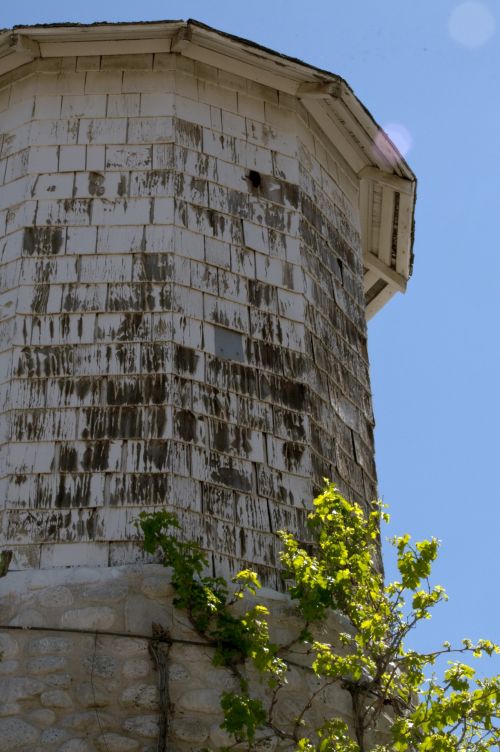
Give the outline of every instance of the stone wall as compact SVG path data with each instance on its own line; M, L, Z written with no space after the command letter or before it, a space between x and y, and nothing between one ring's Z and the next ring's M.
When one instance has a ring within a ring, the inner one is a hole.
M225 689L236 688L231 673L211 665L212 650L200 645L184 614L172 606L172 591L166 570L159 565L151 564L98 569L85 567L47 572L13 572L0 581L1 613L0 648L4 654L0 666L0 752L157 752L161 700L158 692L159 674L149 648L152 621L168 629L174 641L169 654L167 666L171 708L168 714L170 729L168 751L183 752L198 750L210 745L216 748L230 740L221 729L220 694ZM303 655L291 651L287 687L283 690L276 718L282 724L305 705L309 692L317 687ZM300 624L286 597L268 589L259 600L270 607L273 638L285 645L298 633ZM307 719L314 722L333 712L348 720L351 700L346 692L330 689L321 695ZM280 749L269 743L261 749ZM327 627L331 638L335 624Z
M141 509L167 504L178 512L183 528L209 551L218 572L251 563L270 586L278 587L274 530L287 526L303 536L305 511L323 475L334 478L348 497L361 501L376 495L358 208L358 179L295 97L177 55L162 53L40 60L0 80L0 319L2 350L0 383L0 449L2 536L15 553L14 568L56 568L62 566L116 566L139 559L133 523Z

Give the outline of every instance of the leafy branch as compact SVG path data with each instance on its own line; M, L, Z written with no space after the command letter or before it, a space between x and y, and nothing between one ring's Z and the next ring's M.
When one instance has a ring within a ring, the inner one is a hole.
M152 554L161 548L164 564L172 568L172 583L177 593L173 604L185 610L195 632L214 648L214 664L228 668L238 681L239 691L221 693L222 727L249 751L258 749L264 739L278 738L283 748L304 752L490 752L500 744L500 677L479 680L473 668L457 659L465 655L475 658L500 652L499 646L487 640L464 640L458 648L446 643L440 648L426 653L405 649L405 638L419 623L431 617L432 608L447 599L443 587L430 585L431 570L440 546L435 538L413 544L408 534L391 539L396 550L399 579L386 585L376 567L381 523L390 519L379 502L373 503L368 514L339 494L333 484L327 483L308 518L314 535L314 546L306 551L291 533L279 532L283 548L281 558L289 593L304 623L296 642L304 645L319 686L306 697L302 709L284 725L275 720L280 694L287 682L287 652L293 645L280 646L270 641L268 608L257 602L241 614L234 607L261 588L257 575L248 569L237 574L230 585L222 578L206 576L207 558L195 543L181 540L178 520L167 511L141 515L138 524L144 535L144 549ZM351 696L352 724L333 716L317 727L307 719L316 701L330 685L345 690ZM349 627L326 643L315 638L329 615L340 614ZM266 701L251 686L246 668L251 663L267 690ZM441 678L426 673L444 653L453 657Z

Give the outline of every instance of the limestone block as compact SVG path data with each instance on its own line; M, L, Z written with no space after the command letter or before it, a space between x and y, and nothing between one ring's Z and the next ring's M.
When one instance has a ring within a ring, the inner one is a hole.
M122 669L124 677L132 679L144 678L151 672L151 665L150 661L140 658L132 658L124 662ZM172 665L169 668L169 675L172 676Z
M15 673L18 674L19 672L19 662L14 660L5 660L1 659L0 662L0 675L11 675Z
M130 686L121 694L120 701L121 704L126 707L135 707L144 711L156 710L158 706L158 689L156 685L140 684L135 684Z
M87 656L83 659L82 664L87 671L93 676L107 679L113 677L115 673L117 665L117 660L111 656L103 655L93 655L91 656Z
M169 581L166 570L163 574L150 576L146 577L141 587L141 592L149 598L155 599L160 598L165 598L173 596L175 592L173 585Z
M41 694L45 685L39 680L28 677L5 677L0 679L0 695L6 703L15 702L19 700L29 699Z
M113 698L107 689L98 687L89 682L85 682L76 686L76 696L80 705L85 708L105 708L112 704Z
M27 718L34 724L43 728L48 727L53 727L55 723L56 719L56 715L54 711L46 708L40 708L35 710L28 714Z
M35 602L38 607L43 606L48 606L51 608L66 608L72 605L74 601L74 596L70 588L60 585L58 586L45 588L36 597Z
M73 738L63 743L63 745L59 748L58 752L95 752L95 747L86 740L77 738Z
M123 724L124 731L136 734L141 737L146 738L156 738L158 735L159 723L156 715L141 715L128 718Z
M30 660L27 665L28 672L33 675L42 675L56 672L66 667L67 659L63 656L52 656L45 656L35 659Z
M5 631L0 634L0 654L3 660L15 657L18 653L19 647L18 642L15 637Z
M139 657L139 660L144 660L148 654L148 647L147 642L143 639L139 639L127 637L121 637L119 638L114 638L110 645L110 650L117 653L123 657L131 658L134 657ZM129 630L133 632L135 630Z
M190 679L190 674L185 667L180 663L169 663L169 679L175 682L188 682Z
M194 715L191 717L185 717L173 720L172 729L172 734L178 739L187 742L201 744L206 740L209 734L209 728L208 724L201 722L199 718Z
M84 712L67 715L61 720L61 724L64 728L68 728L72 731L85 731L92 727L96 719L96 712L95 708L99 707L99 718L102 729L108 729L116 725L115 718L102 710L100 706L95 705L94 709Z
M42 706L50 708L63 708L65 709L73 707L73 702L71 696L65 690L50 690L42 693L40 698Z
M18 718L6 718L0 720L0 752L11 752L11 750L21 750L25 749L30 745L34 744L39 740L40 732L35 727Z
M29 653L33 655L45 655L53 653L68 653L73 649L74 643L70 638L61 636L47 636L45 637L32 639L29 644Z
M98 737L95 742L95 746L99 752L135 752L139 747L139 742L136 741L128 737L113 733L106 733Z
M111 628L115 621L115 613L112 608L105 606L90 606L81 608L72 609L64 613L61 618L61 626L72 628L71 627L94 630L107 630Z
M220 723L213 723L210 728L210 741L216 748L220 748L227 747L234 743L233 737L227 732L223 729L220 728L220 724L222 721L222 717Z
M73 679L72 675L68 673L56 673L52 674L47 674L44 678L45 683L49 687L55 687L63 689L67 689L71 686Z
M40 742L44 745L51 745L63 742L67 739L69 734L66 730L55 727L52 727L43 731L40 738Z
M149 600L147 610L145 607L145 601L144 597L134 596L128 596L125 608L125 621L126 629L132 633L148 635L151 633L151 624L153 621L159 623L168 628L170 624L171 616L166 610L164 603Z
M207 714L211 714L220 712L220 690L216 689L193 689L185 692L180 696L176 703L176 707L183 711L196 712Z
M116 603L123 600L126 596L129 590L129 586L127 582L118 578L114 579L103 578L103 581L89 584L82 589L82 597L87 601L94 601L108 603Z

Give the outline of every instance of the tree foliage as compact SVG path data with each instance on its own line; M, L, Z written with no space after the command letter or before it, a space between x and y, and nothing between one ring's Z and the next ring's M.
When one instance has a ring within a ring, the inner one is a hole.
M283 728L274 717L278 699L287 682L287 651L291 646L279 646L270 639L267 607L254 601L242 614L234 605L256 595L261 586L255 573L246 569L234 577L232 587L222 578L206 576L207 559L197 544L179 539L179 524L175 516L165 511L141 515L138 523L144 535L144 549L152 554L161 548L164 564L172 568L172 582L176 590L175 605L185 610L195 631L214 648L214 664L229 668L238 680L239 691L221 693L222 727L246 750L256 750L264 739L278 738L285 748L299 752L483 752L499 748L500 739L500 677L480 679L473 668L460 660L464 655L475 658L500 652L498 646L487 640L466 641L454 648L448 643L426 654L404 647L407 636L422 621L430 618L432 609L447 598L443 588L429 584L432 565L437 556L439 544L436 538L413 543L408 534L391 540L397 554L398 580L387 585L376 567L381 523L389 520L380 502L372 504L369 514L340 495L333 484L328 482L309 516L315 544L305 548L288 532L278 533L282 543L281 559L289 592L304 623L296 641L307 649L312 670L320 682L319 689L304 699L303 709ZM306 720L319 692L333 684L350 693L352 708L352 723L330 716L316 729ZM331 636L330 643L316 639L331 612L341 615L346 630ZM266 701L252 692L245 667L250 662L268 688ZM439 678L435 661L443 655L449 655L448 667Z

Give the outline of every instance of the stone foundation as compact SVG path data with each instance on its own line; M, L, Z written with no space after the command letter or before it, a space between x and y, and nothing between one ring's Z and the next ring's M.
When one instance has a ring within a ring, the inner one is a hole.
M172 706L168 716L170 726L168 752L185 752L218 747L230 740L220 728L222 717L219 706L221 690L236 688L230 672L212 665L212 649L201 645L183 613L172 606L173 589L169 582L167 570L158 563L108 568L85 568L10 573L0 581L1 614L0 647L4 655L0 665L0 752L157 752L163 702L158 690L159 674L150 646L153 621L168 630L173 640L168 659L168 689ZM317 686L300 653L290 654L289 684L283 691L277 717L282 721L301 711L309 690ZM272 638L279 642L288 643L299 630L301 625L287 597L267 589L260 600L269 606L272 616ZM316 718L335 712L348 719L350 699L346 692L329 690L315 705Z

